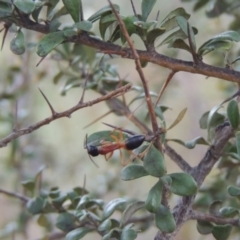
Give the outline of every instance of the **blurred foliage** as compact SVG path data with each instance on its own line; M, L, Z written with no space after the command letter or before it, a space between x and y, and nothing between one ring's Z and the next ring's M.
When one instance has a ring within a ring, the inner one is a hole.
M63 233L60 237L70 240L82 238L89 233L97 233L104 239L120 239L129 240L136 239L140 231L145 231L153 225L164 233L172 233L177 226L171 209L162 204L162 194L167 189L170 195L189 197L198 194L193 208L225 218L239 218L240 185L239 180L240 142L238 101L232 100L216 106L203 114L199 121L200 128L206 130L207 138L197 137L187 142L176 138L168 138L168 131L177 125L184 117L187 110L185 107L179 114L174 112L175 120L171 123L166 121L165 114L169 107L158 105L155 109L160 128L163 143L173 141L191 150L198 144L211 146L217 129L230 124L236 134L223 149L224 153L218 163L219 174L215 176L212 183L199 189L195 180L190 174L180 172L168 174L164 155L157 150L150 141L143 145L146 136L141 134L139 138L134 138L134 133L123 133L119 130L95 132L86 138L85 149L93 157L100 154L105 155L119 149L136 150L132 155L134 162L123 168L120 175L121 179L125 181L152 176L158 181L150 188L145 201L127 198L116 198L106 202L103 196L91 193L84 187L77 186L66 192L61 190L61 186L51 187L43 178L44 167L36 149L38 142L30 134L24 143L19 139L12 141L9 156L6 160L8 167L12 168L16 177L13 188L20 191L20 184L25 197L17 219L0 231L0 239L18 233L25 235L28 221L36 214L37 222L43 229L46 236L41 239L48 239L48 234L58 229ZM54 84L64 83L60 94L65 95L74 88L82 88L103 95L131 82L127 77L122 79L115 66L107 62L115 57L103 54L90 47L68 41L82 33L95 38L125 46L126 41L110 5L104 6L86 19L84 15L84 4L79 0L56 0L42 1L20 0L1 0L0 5L0 19L3 23L3 47L8 32L15 33L10 43L10 48L13 54L25 56L36 47L36 53L42 58L40 62L47 56L57 62L58 70L53 79ZM227 68L239 65L239 55L231 52L232 44L240 41L239 1L215 0L202 0L194 1L193 11L197 11L206 6L206 17L213 18L225 14L231 14L234 18L227 31L218 34L207 40L198 48L195 37L202 32L189 24L190 14L182 7L177 8L166 14L162 20L149 20L149 16L156 4L156 0L141 0L141 13L123 16L119 5L114 4L114 8L119 14L130 36L134 34L140 38L147 50L158 49L167 43L167 48L176 48L196 55L199 60L212 51L231 53L231 59L227 59ZM8 126L0 132L2 138L24 122L28 123L30 120L21 105L16 107L16 103L26 98L30 86L26 83L27 79L23 63L21 68L14 65L8 66L7 73L0 97L0 124ZM132 87L136 94L127 104L125 98L110 99L106 102L110 111L118 116L125 116L130 112L130 105L136 101L144 99L145 95L143 87L138 83ZM231 225L219 225L209 222L197 221L197 229L201 235L212 234L215 239L228 239L232 230ZM22 23L43 24L49 27L49 32L36 41L30 43ZM65 24L62 19L66 15L72 18L72 24ZM46 72L36 72L36 78L42 79ZM48 159L55 158L47 152L42 156ZM153 99L159 94L151 90L150 95ZM33 165L28 172L25 168L25 164ZM115 180L110 178L108 191ZM99 36L94 27L97 21ZM144 124L148 127L148 115ZM239 228L233 230L239 234ZM141 63L146 68L147 63ZM16 109L11 111L6 109Z

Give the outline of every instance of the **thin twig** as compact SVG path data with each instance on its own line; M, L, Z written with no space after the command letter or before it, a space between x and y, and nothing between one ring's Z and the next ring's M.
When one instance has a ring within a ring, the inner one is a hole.
M134 15L135 16L137 17L137 14L132 0L130 0L132 7Z
M111 92L103 96L91 101L84 103L79 103L73 107L65 111L61 112L56 115L47 118L25 128L20 129L17 131L13 132L9 135L0 141L0 147L3 147L13 140L23 135L28 134L34 131L43 126L48 124L57 119L64 117L69 117L71 114L80 109L91 106L103 101L108 100L122 94L124 94L131 89L132 84L128 84Z
M83 88L82 95L80 99L79 103L83 103L86 89L87 83L89 76L89 72L86 77L85 82Z
M176 71L171 71L171 72L168 76L168 77L162 87L159 93L156 101L155 106L156 107L160 100L164 91L169 83L173 76L175 75Z
M14 120L13 131L17 131L18 129L18 101L16 100L14 111Z
M227 218L216 216L215 216L208 214L196 211L197 210L192 210L190 214L189 219L198 220L206 221L211 222L213 223L222 225L229 224L233 226L239 227L239 219L235 218Z
M31 199L27 197L18 193L12 192L2 189L0 189L0 193L2 193L10 197L13 197L19 199L23 202L25 203L29 201Z
M190 172L192 168L179 154L166 143L164 145L166 154L185 172L188 173Z
M137 52L130 37L126 28L122 20L112 4L110 0L108 0L113 12L117 19L122 32L128 43L132 52L135 61L137 72L138 70L139 75L143 85L144 91L149 113L151 120L153 132L157 132L158 130L158 124L157 122L155 113L151 98L149 89L146 78L145 77L141 67L141 63ZM162 152L162 148L160 138L158 135L155 142L157 148Z
M163 67L171 69L175 71L182 71L190 73L199 74L206 75L204 76L223 79L232 82L240 83L240 72L227 68L217 67L200 62L197 68L195 63L172 58L155 52L144 51L138 50L137 52L141 60L153 63ZM111 55L115 54L130 59L134 58L133 54L129 50L128 48L122 48L121 46L94 38L84 32L80 34L69 37L66 42L72 42L92 47L104 53ZM13 22L19 27L23 27L23 28L46 34L50 32L50 28L49 25L40 24L35 22L28 18L23 21L19 18L17 22ZM12 23L10 19L2 19L3 22L8 23ZM191 80L191 78L188 79Z

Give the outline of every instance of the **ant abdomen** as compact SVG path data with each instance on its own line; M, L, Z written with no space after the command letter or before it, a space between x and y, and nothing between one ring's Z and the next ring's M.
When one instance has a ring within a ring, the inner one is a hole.
M133 150L139 147L145 140L145 136L143 135L135 135L129 138L125 141L125 145L127 150Z
M97 147L92 145L91 145L87 146L88 155L89 154L94 157L99 155L99 151Z

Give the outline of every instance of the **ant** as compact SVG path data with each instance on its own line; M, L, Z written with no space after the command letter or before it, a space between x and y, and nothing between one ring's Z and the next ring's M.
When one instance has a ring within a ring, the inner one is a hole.
M126 162L123 161L123 159L121 149L125 149L131 151L139 147L143 144L143 142L147 140L145 135L137 134L134 133L130 131L124 131L134 135L124 140L122 136L122 131L120 131L120 138L114 135L111 135L111 138L115 141L113 142L101 140L99 144L100 145L91 145L86 143L87 137L86 135L85 146L85 150L86 148L90 158L93 157L100 155L104 155L106 160L108 161L112 156L114 151L118 149L120 150L120 154L121 162L123 166L127 165L131 160L132 162L132 158L131 158ZM120 128L117 128L109 124L105 124L116 129L120 130ZM109 154L107 157L105 155ZM144 152L145 153L146 149Z

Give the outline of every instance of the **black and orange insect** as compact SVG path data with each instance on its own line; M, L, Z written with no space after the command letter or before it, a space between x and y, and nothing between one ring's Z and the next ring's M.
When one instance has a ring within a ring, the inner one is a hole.
M111 134L110 135L111 137L114 141L113 142L102 139L97 145L91 144L87 144L87 138L86 136L85 145L85 149L87 149L88 155L94 157L100 155L104 155L106 160L109 160L112 156L115 150L120 150L120 156L122 165L127 165L131 160L132 162L132 158L131 157L128 161L124 161L121 149L125 149L129 151L131 151L141 146L146 139L145 135L137 134L129 137L125 139L123 138L122 131L119 132L119 137L115 135Z

